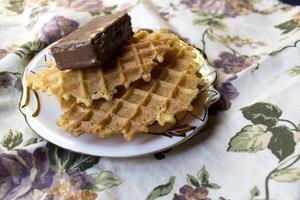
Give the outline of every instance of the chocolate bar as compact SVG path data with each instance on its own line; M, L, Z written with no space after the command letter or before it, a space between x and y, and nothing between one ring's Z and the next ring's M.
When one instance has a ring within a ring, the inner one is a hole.
M126 13L118 13L116 14L96 17L83 26L78 29L67 36L63 38L56 44L51 48L52 53L54 58L56 62L57 68L61 70L72 69L84 68L89 67L98 66L102 64L110 58L115 51L120 45L128 40L132 37L133 33L131 25L130 16Z

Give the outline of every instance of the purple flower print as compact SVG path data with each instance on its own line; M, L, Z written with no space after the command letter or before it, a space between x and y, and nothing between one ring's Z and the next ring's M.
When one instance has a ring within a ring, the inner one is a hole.
M227 80L219 84L220 85L215 88L220 92L221 96L220 100L211 106L209 110L210 112L210 114L214 114L218 111L224 111L228 110L231 106L231 101L235 99L239 96L239 93L235 86L230 82L234 80L237 78L237 75L235 75L233 76Z
M7 88L11 86L12 86L12 84L13 78L7 73L0 73L0 88Z
M237 78L237 76L236 75L221 83L220 86L217 87L217 89L222 95L226 97L226 99L231 100L233 100L237 98L239 94L239 93L236 88L235 88L231 82L233 80Z
M190 8L194 6L195 3L196 5L197 1L198 0L181 0L180 3L184 5L185 5Z
M49 44L50 44L63 37L67 35L75 30L79 27L79 23L73 20L71 20L61 16L55 16L47 23L42 27L41 32L41 40L46 43Z
M20 75L19 73L5 72L0 72L0 88L6 88L13 87L19 90L20 91L22 91L22 85Z
M231 82L227 81L226 81L222 83L221 84L217 89L220 93L221 95L221 97L220 101L216 104L218 106L218 110L224 111L229 109L231 106L231 100L233 100L237 98L239 94L239 93L236 88L235 88Z
M199 187L193 188L193 187L189 185L185 185L179 189L180 194L175 194L175 199L180 200L212 200L206 196L208 196L208 191L207 189L203 187Z
M53 180L54 175L54 171L50 170L49 165L49 161L47 152L45 148L37 148L32 154L26 150L17 150L15 154L8 154L4 153L0 155L0 199L26 199L33 190L42 190L51 187Z
M239 69L244 67L245 63L244 64L244 59L241 57L237 57L234 55L228 52L222 52L219 54L219 58L214 61L214 66L218 68L223 68L225 73L234 73L233 70Z
M246 56L237 55L227 52L222 52L219 54L219 58L214 61L214 65L215 67L223 69L224 72L228 74L235 74L239 72L253 64L259 57L255 56L250 57Z
M49 199L55 199L86 200L95 200L97 197L97 193L88 187L93 186L93 178L84 171L82 171L78 168L73 168L75 169L71 169L64 171L60 171L56 174L55 179L51 188L48 188L47 193L49 197Z
M14 88L16 88L20 93L22 91L23 85L22 87L22 82L20 78L17 78L17 79L14 84Z
M181 2L180 3L186 6L192 10L194 12L196 12L203 15L216 14L223 15L229 17L235 17L241 15L246 15L253 11L255 11L252 4L251 3L247 1L235 0L181 0Z
M235 17L240 15L244 16L256 11L251 3L252 2L247 1L235 0L225 0L226 4L225 5L225 10L224 12L226 16L231 17Z
M182 4L186 5L189 8L194 12L196 12L205 15L212 14L216 14L214 13L220 14L224 13L225 7L225 1L223 0L182 0L181 3Z
M88 0L90 1L84 0L67 0L60 3L64 5L63 6L67 7L80 11L87 11L91 12L92 11L96 11L103 8L103 4L102 0Z
M80 171L80 169L77 168L73 169L67 171L69 172L67 172L70 178L71 185L78 189L83 188L87 186L92 184L93 182L92 177L89 175L84 171Z

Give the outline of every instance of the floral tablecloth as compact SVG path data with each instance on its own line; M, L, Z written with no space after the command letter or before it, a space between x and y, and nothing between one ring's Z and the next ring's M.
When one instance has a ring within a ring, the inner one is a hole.
M148 200L161 199L200 200L216 199L221 200L267 200L271 199L300 200L300 144L300 102L300 7L294 7L283 4L275 0L158 0L126 1L78 0L2 0L0 6L0 83L0 199L93 199ZM119 11L130 12L134 28L167 28L175 32L206 52L210 64L220 71L216 86L222 96L221 100L211 107L209 120L205 128L189 141L177 147L151 156L123 159L95 157L77 154L57 147L38 137L27 125L18 109L21 87L20 78L26 64L35 54L48 45L71 32L94 16L113 13Z

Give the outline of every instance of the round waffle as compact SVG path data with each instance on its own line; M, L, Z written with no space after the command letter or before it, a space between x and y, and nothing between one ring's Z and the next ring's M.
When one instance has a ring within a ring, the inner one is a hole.
M116 91L116 87L121 86L128 87L133 82L141 78L148 82L151 78L150 73L154 67L155 67L164 60L164 55L178 39L177 37L164 31L153 33L149 33L145 31L142 31L135 33L133 39L127 44L122 47L116 56L111 59L111 61L100 67L89 68L74 70L67 70L61 71L56 68L55 64L52 64L48 69L36 74L31 75L27 77L27 86L38 92L45 92L49 95L53 95L68 100L72 97L75 97L77 103L82 103L88 106L92 105L93 100L103 98L107 100L111 100L113 95Z
M196 97L198 93L198 87L201 83L201 76L198 71L204 63L204 59L199 51L185 43L181 41L175 44L165 56L164 62L160 63L152 72L152 78L150 82L140 81L136 82L126 89L119 91L110 102L102 99L93 102L92 106L88 107L82 104L78 104L74 101L62 102L66 110L57 124L61 127L75 135L79 135L85 133L92 133L102 137L108 137L115 133L122 133L125 140L130 141L138 132L148 132L148 126L156 122L161 125L168 123L176 122L174 116L178 113L184 111L192 110L192 102Z

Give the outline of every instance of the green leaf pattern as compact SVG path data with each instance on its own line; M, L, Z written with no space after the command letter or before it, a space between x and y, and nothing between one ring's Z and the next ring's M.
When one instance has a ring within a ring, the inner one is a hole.
M289 169L284 169L278 170L273 174L271 175L271 179L272 179L278 182L292 182L299 181L300 179L300 168L287 168Z
M7 9L12 11L18 14L22 13L24 9L24 0L9 0L9 6L6 7Z
M296 142L300 141L300 131L293 131L294 139L295 142L298 143ZM298 129L299 129L299 128L298 127Z
M272 128L271 131L273 135L268 146L268 147L277 158L281 161L290 155L294 152L296 143L295 144L293 133L291 129L283 125L279 126L277 126Z
M295 128L281 124L282 111L279 107L270 103L262 102L258 102L254 104L241 109L244 118L251 122L234 135L229 142L227 151L232 152L243 152L254 153L262 151L271 152L282 163L294 153L296 144L300 139L300 124ZM77 168L84 171L95 165L100 161L97 157L83 155L59 148L48 143L48 148L51 168L55 171L65 171ZM89 185L85 189L89 189L97 191L103 191L121 184L121 179L110 171L105 171L92 174L93 184ZM21 145L26 146L40 142L41 138L31 138L23 143L23 136L21 132L14 130L9 130L0 141L1 146L8 150L13 150ZM193 20L193 24L198 25L206 25L219 31L226 30L225 18L224 14L213 13L208 15L202 15ZM209 174L205 167L202 167L195 176L188 174L186 178L188 184L194 187L203 187L211 189L220 189L219 185L215 183L211 183L209 179ZM280 168L276 170L270 175L270 179L279 182L294 182L300 180L300 168ZM42 50L46 45L40 40L25 43L14 53L26 61L30 60L34 55ZM146 200L153 200L170 194L174 186L175 178L173 175L166 184L160 185L153 189L147 197ZM286 34L300 28L300 25L293 19L289 19L275 27L282 31L282 34ZM24 0L9 0L6 8L17 14L22 13L24 9ZM92 11L88 12L92 15L110 14L118 7L116 5L108 7L104 7L100 10ZM296 66L286 71L286 74L295 77L300 75L300 66ZM170 131L170 133L182 134L194 128L195 127L179 127L178 129ZM234 40L243 41L243 39L236 37L218 38L217 39L224 39L220 43L232 44ZM256 185L250 190L251 199L256 199L261 193ZM217 40L212 34L207 34L213 40ZM225 197L219 197L220 200L225 200ZM250 0L253 2L258 0Z
M98 10L88 12L93 16L104 14L109 15L107 14L112 14L112 11L116 9L117 7L117 5L112 5L114 6L104 7L105 8Z
M285 119L281 119L282 111L278 106L269 103L263 102L258 102L246 107L241 109L243 115L246 119L251 121L254 125L247 125L231 139L228 145L228 151L235 152L245 152L254 153L263 150L267 148L281 161L288 157L290 155L294 153L296 142L300 140L299 128L290 121ZM287 126L283 124L279 124L279 122L289 123L292 127L297 129L292 129Z
M158 198L159 197L161 197L169 194L173 188L175 180L175 177L173 176L169 178L169 182L165 184L161 185L158 186L153 189L147 197L146 200L154 200Z
M203 186L205 186L212 189L220 189L221 188L218 184L214 183L210 183L206 185Z
M193 176L189 174L187 174L187 182L192 185L196 187L199 187L200 185L197 179L198 178L196 178Z
M299 27L299 24L297 23L293 20L288 20L290 21L287 21L283 23L276 25L275 27L283 31L282 34L286 34L289 33Z
M207 25L211 27L212 28L220 30L226 30L226 25L225 23L221 21L224 17L224 15L222 14L213 14L206 16L193 20L193 24L196 25Z
M207 188L215 189L219 189L221 188L218 184L214 183L211 183L209 180L209 174L204 165L197 173L197 177L200 182L200 186Z
M271 132L267 130L267 126L260 124L256 125L247 125L230 140L228 151L237 152L245 152L254 153L261 150L264 150L268 145L272 136Z
M294 15L292 19L285 20L285 21L275 26L275 28L277 28L281 30L282 32L282 34L286 34L291 33L291 32L296 30L299 29L300 25L299 23L299 19L300 13L299 12L295 14L297 15Z
M260 193L258 188L259 187L255 186L250 190L250 196L251 194L250 200L254 200L255 198L255 197L259 196Z
M67 151L54 145L50 144L48 144L48 148L51 168L55 171L64 170L66 170L78 168L82 171L87 169L91 167L99 162L99 157L90 156L76 153L71 151Z
M103 191L113 187L116 186L120 185L122 182L120 178L112 173L113 172L108 171L104 171L100 173L95 173L91 175L93 179L93 184L87 187L89 189L91 189L97 191Z
M293 67L286 71L287 74L293 77L296 76L300 75L300 66L297 66Z
M44 48L46 47L46 45L43 41L39 40L35 40L37 41L30 41L20 46L15 52L15 54L19 56L24 62L28 62L31 59Z
M282 115L282 111L278 106L264 102L258 102L241 109L243 115L246 119L251 121L254 124L247 125L230 140L227 150L233 152L244 152L253 153L268 148L279 161L279 165L268 174L265 179L265 199L267 200L271 199L270 196L269 181L272 180L279 182L294 182L300 180L300 168L291 167L300 160L300 155L294 155L296 144L300 139L300 126L287 119L280 118ZM261 194L256 186L250 190L250 200L254 200Z
M41 142L45 141L41 138L39 137L33 137L29 139L25 142L24 143L25 148L27 146Z
M216 190L221 188L218 184L210 182L209 179L209 174L204 165L197 173L197 177L190 174L186 174L187 182L189 184L186 184L179 189L180 194L175 193L173 197L173 200L185 199L189 199L193 200L194 198L197 199L210 199L208 198L207 197L208 193L208 189L212 189ZM153 189L146 199L147 200L154 200L160 197L170 194L174 184L175 178L176 177L171 177L168 183L163 185L160 185ZM226 198L220 197L221 198L225 199ZM184 196L185 198L182 197Z
M0 144L8 150L12 150L13 149L19 145L23 142L23 137L22 133L16 130L12 130L12 129L8 131L4 136L0 142Z
M209 183L208 178L209 180L209 176L208 172L204 166L197 172L197 178L200 180L201 184L207 184Z
M278 106L268 103L263 102L259 102L249 106L245 107L241 109L242 113L245 118L249 120L254 124L262 124L267 126L270 127L275 126L278 121L279 117L281 116L282 112Z

